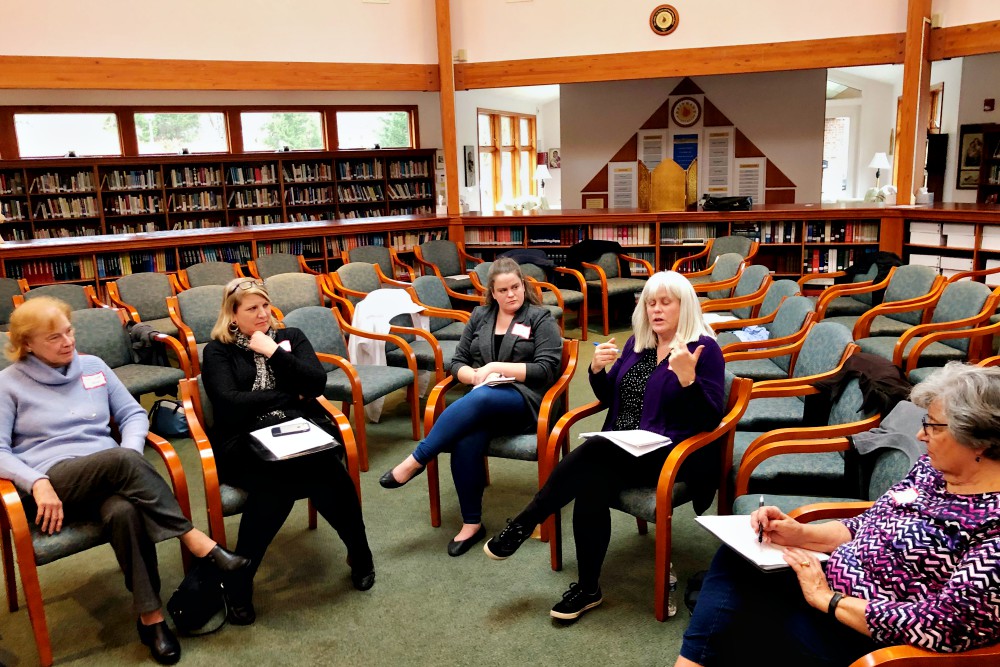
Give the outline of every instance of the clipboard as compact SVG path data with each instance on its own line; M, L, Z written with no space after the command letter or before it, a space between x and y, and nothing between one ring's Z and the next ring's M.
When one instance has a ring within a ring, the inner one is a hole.
M259 456L266 461L280 461L336 447L340 444L332 436L319 426L303 418L295 418L250 432L250 442ZM272 435L272 429L278 427L299 426L303 425L309 427L302 432L278 436Z
M769 543L759 543L757 535L751 527L748 515L733 515L723 516L705 515L694 518L698 523L717 537L734 551L764 572L776 571L791 568L783 559L783 548ZM803 549L825 562L830 556L826 553Z

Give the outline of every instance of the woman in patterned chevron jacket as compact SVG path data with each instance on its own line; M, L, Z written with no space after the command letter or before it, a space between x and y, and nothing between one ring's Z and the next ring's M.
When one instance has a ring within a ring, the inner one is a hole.
M908 644L939 652L956 652L994 644L1000 639L1000 368L983 368L952 362L913 389L911 400L929 411L917 436L928 448L908 474L859 517L820 524L800 524L774 507L763 507L749 517L754 532L762 528L764 541L785 547L784 557L792 572L764 574L724 546L719 550L706 577L675 667L741 664L749 651L756 651L771 665L846 665L880 646ZM803 549L831 553L825 568L815 556Z

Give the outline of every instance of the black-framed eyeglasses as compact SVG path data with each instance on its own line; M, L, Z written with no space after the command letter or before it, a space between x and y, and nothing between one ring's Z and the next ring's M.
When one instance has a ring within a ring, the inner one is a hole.
M928 422L926 414L921 420L922 427L925 435L930 436L929 427L946 428L948 427L948 424Z
M231 295L235 293L237 289L247 290L256 287L260 288L264 287L264 283L260 281L256 280L245 280L235 285L231 288L227 294L227 296Z

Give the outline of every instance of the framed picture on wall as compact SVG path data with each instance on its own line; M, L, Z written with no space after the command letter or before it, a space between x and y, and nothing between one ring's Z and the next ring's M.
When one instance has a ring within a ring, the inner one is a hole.
M561 163L560 148L551 148L548 152L548 169L556 169L561 168Z
M961 126L960 131L958 176L956 185L957 189L977 189L979 182L980 166L984 158L984 145L982 127L977 124Z
M468 187L476 185L476 154L477 152L474 146L468 145L463 147L463 151L465 172L465 186Z

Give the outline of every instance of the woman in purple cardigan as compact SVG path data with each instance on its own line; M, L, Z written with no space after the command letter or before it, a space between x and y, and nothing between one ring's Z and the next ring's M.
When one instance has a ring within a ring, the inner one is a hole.
M667 271L654 274L647 282L632 317L634 335L630 337L619 356L613 339L596 347L590 370L590 381L597 399L609 409L603 431L642 429L666 436L674 443L717 426L722 415L724 391L724 361L711 329L704 322L697 295L688 280L678 273ZM655 485L671 445L637 457L601 436L589 439L562 459L531 503L499 534L483 547L488 556L499 561L511 556L545 518L575 499L573 521L580 583L574 583L550 612L552 617L571 621L602 602L599 577L610 539L610 505L622 487L647 484ZM688 482L699 483L689 475L696 467L686 465L680 475Z

